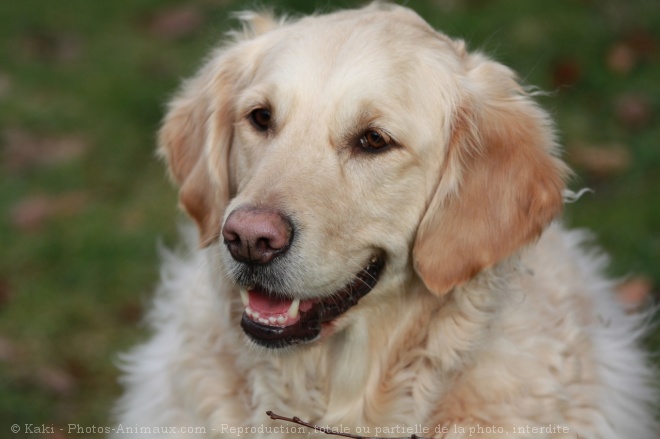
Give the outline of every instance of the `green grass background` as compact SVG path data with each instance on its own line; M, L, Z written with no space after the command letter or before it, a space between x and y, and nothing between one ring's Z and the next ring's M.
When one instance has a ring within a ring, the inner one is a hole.
M233 23L228 12L249 7L245 2L214 0L169 1L165 0L20 0L0 1L0 312L0 437L21 437L8 432L11 424L109 426L108 411L120 391L114 362L118 353L146 336L139 321L158 276L156 242L176 243L176 194L154 156L154 138L165 103L181 79L193 73L204 55ZM602 149L604 154L615 144L631 158L613 172L602 172L583 162L571 187L590 187L595 191L569 207L566 214L569 225L594 229L601 245L612 255L612 276L643 276L660 286L660 127L657 114L660 109L660 3L653 0L510 0L410 0L406 3L444 33L466 39L471 48L480 48L519 72L524 81L551 93L540 100L556 119L569 162L580 144ZM194 9L198 22L181 32L153 30L158 16L183 6ZM359 5L352 1L281 1L272 4L278 12L304 13ZM52 206L32 225L17 213L22 202L44 196ZM633 63L622 72L612 68L607 58L618 43L634 48ZM636 119L620 115L621 100L631 96L644 104ZM73 138L82 145L79 152L59 157L56 151ZM41 145L41 149L16 164L31 144ZM16 132L26 138L28 146L16 145ZM656 350L658 335L651 335L649 345ZM71 205L63 201L72 194L79 200Z

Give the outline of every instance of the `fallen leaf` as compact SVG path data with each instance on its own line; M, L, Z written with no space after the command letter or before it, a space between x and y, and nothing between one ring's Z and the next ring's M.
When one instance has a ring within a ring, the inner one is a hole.
M650 296L654 285L650 279L643 277L634 277L618 285L616 290L619 298L624 304L634 307L640 307Z
M190 36L200 28L203 23L203 16L201 12L198 8L188 5L186 6L177 6L164 9L155 14L148 22L147 27L150 33L159 38L167 40L174 40L184 38Z
M69 374L63 370L49 367L39 369L37 373L38 382L47 390L60 395L68 395L72 393L76 386L76 380Z
M582 68L578 60L573 58L564 58L566 59L561 59L555 62L552 72L552 80L555 88L560 88L569 87L577 83L582 77Z
M143 316L143 310L141 302L137 301L131 301L123 304L119 310L119 318L122 323L133 325L138 323L142 320Z
M66 371L75 381L79 382L84 380L90 377L90 371L88 367L84 362L77 358L69 358L66 362Z
M23 35L19 42L22 54L25 54L28 58L49 62L71 62L81 57L83 45L82 40L79 36L74 34L55 31L51 29L38 28L29 31Z
M652 118L652 110L650 102L643 95L624 95L619 98L616 104L616 109L617 119L625 126L629 128L641 128L647 125Z
M5 338L0 336L0 362L10 362L14 360L16 356L16 350L14 344Z
M80 157L89 149L89 145L82 137L74 135L69 136L49 137L39 136L18 128L10 128L2 131L1 137L4 144L2 161L6 169L20 171L35 166L52 166L67 163Z
M627 38L626 43L640 56L646 58L650 58L656 54L658 50L658 44L654 36L646 30L640 28L633 31Z
M636 51L628 45L624 43L617 43L609 49L607 56L607 64L610 70L618 74L624 75L627 74L633 70L637 63L638 59Z
M625 146L616 144L610 145L590 145L578 144L569 147L567 157L572 164L598 176L603 177L621 173L629 169L632 161L631 153Z
M27 232L31 232L38 231L48 221L53 218L60 218L73 216L84 210L88 203L89 197L87 193L83 191L76 191L55 196L39 195L30 196L20 201L10 209L10 221L13 226L18 229Z
M24 231L35 231L43 226L45 221L51 217L53 212L53 207L51 199L45 196L36 195L22 200L11 209L10 216L10 221L13 226Z

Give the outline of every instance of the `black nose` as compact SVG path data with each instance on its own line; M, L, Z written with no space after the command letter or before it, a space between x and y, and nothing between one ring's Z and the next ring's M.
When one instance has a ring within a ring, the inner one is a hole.
M222 230L224 242L232 256L236 261L254 264L268 264L276 257L286 252L290 245L293 232L292 224L287 218L277 211L253 206L244 206L236 209L228 216Z

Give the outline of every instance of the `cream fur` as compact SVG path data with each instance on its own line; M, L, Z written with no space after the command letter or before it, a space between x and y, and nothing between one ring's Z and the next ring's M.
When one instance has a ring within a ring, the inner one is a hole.
M423 425L431 430L422 437L470 438L470 428L483 427L472 438L655 438L659 431L654 418L653 374L638 343L644 328L644 315L625 312L603 274L604 258L584 250L585 233L567 231L553 218L560 212L566 167L559 161L550 119L515 81L513 72L481 55L467 53L463 44L436 33L409 9L375 4L366 8L286 22L250 12L242 15L245 31L214 53L199 74L187 83L172 104L161 133L161 151L181 192L181 202L201 233L186 228L186 250L164 254L161 284L148 319L153 336L121 359L126 391L116 410L123 438L131 428L203 428L206 434L150 434L146 437L236 437L226 427L257 429L240 437L296 437L295 426L268 420L266 410L332 427L369 428L368 436L410 436L385 432L386 427ZM238 323L243 309L232 275L237 266L217 237L226 215L242 204L273 206L291 213L302 229L278 282L298 298L329 295L348 282L375 248L386 252L386 267L375 289L336 321L335 330L309 346L274 352L248 344ZM351 152L350 138L356 130L385 129L399 144L395 149L367 157ZM257 133L245 119L251 109L269 105L276 121L270 134ZM551 424L569 429L566 435L522 432ZM274 433L259 433L266 428L280 428ZM192 248L199 238L205 248Z

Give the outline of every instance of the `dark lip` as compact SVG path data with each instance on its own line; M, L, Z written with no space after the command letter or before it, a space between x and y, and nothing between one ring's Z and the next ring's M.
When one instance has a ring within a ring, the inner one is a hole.
M320 336L322 324L330 322L358 303L360 299L368 294L376 285L385 263L383 256L376 256L368 265L357 274L351 282L327 298L320 299L306 312L301 311L299 321L292 325L284 327L265 325L250 319L244 311L242 316L241 326L245 333L254 343L269 348L275 349L313 342Z

